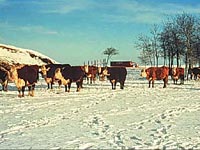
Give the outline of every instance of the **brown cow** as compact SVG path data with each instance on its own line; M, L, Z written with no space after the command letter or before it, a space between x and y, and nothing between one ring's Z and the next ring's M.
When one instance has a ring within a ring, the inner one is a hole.
M55 77L54 79L56 69L60 68L61 69L67 66L71 66L68 64L48 64L42 67L45 68L42 70L46 70L46 75L42 74L42 76L45 80L45 83L46 81L48 88L46 89L51 89L49 88L53 89L53 85L55 81ZM59 79L58 82L58 83L60 87L61 83Z
M2 90L5 91L7 91L8 82L8 78L9 72L4 68L0 66L0 82L2 86Z
M146 78L149 82L149 88L151 87L151 83L152 83L152 87L154 87L154 80L162 80L164 81L164 85L163 88L166 88L166 85L168 82L169 68L164 66L162 67L150 67L146 69L142 69L141 71L141 75L142 77L146 77Z
M174 67L173 69L172 67L171 74L172 79L174 82L174 84L177 84L178 79L180 79L180 84L184 84L184 68L180 68Z
M103 72L99 75L102 76L107 76L108 80L109 79L112 86L112 89L114 90L116 89L116 85L118 81L120 84L120 89L124 89L124 84L126 79L127 71L125 67L117 66L119 67L104 67L101 72Z
M200 67L195 67L190 69L191 78L191 80L193 76L195 81L196 80L197 80L199 76L200 79Z
M39 79L39 71L40 67L37 65L20 65L16 66L12 66L9 73L10 75L9 79L15 83L19 93L18 96L20 97L24 97L24 95L25 87L28 86L28 91L29 89L28 96L34 96L34 93L35 85ZM43 74L45 74L44 72Z
M83 82L83 78L85 75L85 70L84 66L66 66L62 68L57 68L55 72L55 76L54 78L61 81L61 84L65 86L65 92L70 92L70 90L72 82L76 82L77 88L77 90L75 91L79 92L81 87L82 87Z

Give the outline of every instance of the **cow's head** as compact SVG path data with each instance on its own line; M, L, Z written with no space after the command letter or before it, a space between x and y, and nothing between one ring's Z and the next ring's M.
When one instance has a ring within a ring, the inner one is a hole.
M22 68L24 65L19 65L15 66L11 66L10 70L8 74L9 78L9 80L15 83L17 88L20 89L24 86L25 86L25 81L22 79L18 78L18 75L17 70Z
M66 85L71 81L68 79L66 80L63 76L61 72L61 69L59 68L58 67L55 71L55 76L53 77L57 80L60 80L61 82L61 84Z
M18 79L17 67L16 66L12 66L11 65L10 70L8 74L9 76L9 81L10 79L13 83L16 79Z
M41 67L40 65L39 72L40 74L41 72L42 77L45 78L47 77L47 72L49 71L50 67L46 68L45 64L44 66L43 64Z
M89 71L89 66L88 65L84 65L84 72L87 74Z
M145 77L147 77L146 69L142 69L141 72L140 76Z
M105 76L110 76L110 74L107 67L102 71L102 75Z
M173 76L176 75L177 72L175 67L173 67L172 70L172 74Z
M107 67L98 67L98 73L101 81L102 79L102 81L106 79L105 78L106 76L110 76L110 73L109 75Z
M100 74L102 69L101 70L101 66L98 66L98 74Z

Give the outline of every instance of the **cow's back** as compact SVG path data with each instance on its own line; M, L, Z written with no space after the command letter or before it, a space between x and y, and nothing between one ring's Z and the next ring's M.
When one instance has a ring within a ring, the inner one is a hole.
M145 70L147 75L146 77L149 81L149 79L156 80L161 80L167 77L168 77L169 73L169 68L164 66L162 67L150 67Z
M17 70L18 76L18 78L22 79L26 82L27 81L31 84L36 83L39 78L39 66L35 65L25 65L25 66Z
M47 74L47 78L52 78L56 75L55 74L56 69L61 68L59 69L63 69L65 67L71 66L68 64L49 64L44 66L48 69Z
M79 80L82 80L83 76L84 78L85 73L82 67L80 66L65 66L63 70L62 71L62 75L65 79L69 79L73 82L75 82Z
M84 69L80 66L73 66L71 67L72 71L72 80L75 82L79 80L82 80L85 74Z
M114 79L118 81L118 82L121 81L125 81L126 79L127 71L125 67L109 67L108 70L108 74L109 74L111 75L107 77L111 80Z

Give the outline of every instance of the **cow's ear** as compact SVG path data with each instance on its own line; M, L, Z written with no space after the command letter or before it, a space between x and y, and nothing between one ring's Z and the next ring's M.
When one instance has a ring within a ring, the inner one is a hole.
M89 71L89 66L88 65L84 65L84 69L85 73L88 73Z
M55 71L55 73L61 72L61 68L57 68Z
M98 68L98 73L101 73L102 69L100 65Z
M15 65L10 65L10 71L14 70L15 69L16 69Z

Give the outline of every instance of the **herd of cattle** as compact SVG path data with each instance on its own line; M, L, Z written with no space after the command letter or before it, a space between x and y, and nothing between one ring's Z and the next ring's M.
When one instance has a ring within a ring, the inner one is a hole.
M72 82L76 82L78 92L83 86L83 81L85 77L89 83L93 83L98 76L102 81L106 77L109 79L112 86L112 89L116 89L117 82L121 83L119 88L123 90L127 74L127 71L125 67L100 67L84 65L85 66L72 66L68 64L49 64L45 65L40 65L42 66L34 65L14 65L7 67L0 66L0 82L2 85L2 90L7 92L8 88L8 82L14 82L18 90L18 97L24 97L25 87L28 87L28 96L34 96L34 92L35 86L40 76L44 79L47 84L47 89L52 89L55 82L57 82L59 86L64 85L65 89L65 92L69 92L71 87ZM141 76L146 78L149 82L149 87L154 87L154 80L164 80L164 89L168 82L168 76L172 76L171 77L176 85L179 78L182 85L184 82L184 68L171 68L163 66L164 67L150 67L146 69L141 69ZM190 68L191 79L194 75L194 79L197 79L200 75L200 68Z

